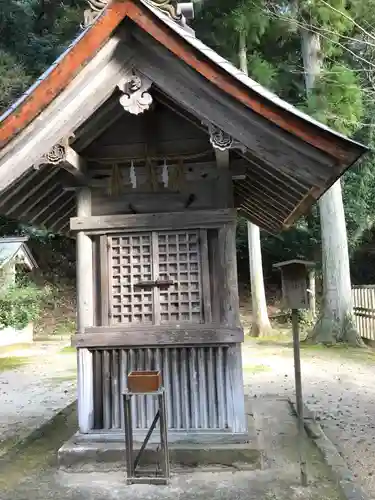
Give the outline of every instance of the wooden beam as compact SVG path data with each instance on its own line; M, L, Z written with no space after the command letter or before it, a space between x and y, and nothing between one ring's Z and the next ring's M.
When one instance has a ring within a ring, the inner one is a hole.
M265 200L265 203L273 207L277 207L288 214L292 211L296 203L300 200L295 200L294 204L291 205L286 198L284 198L280 195L275 195L271 196L265 186L261 186L256 182L250 182L246 176L245 179L240 181L234 181L234 190L238 186L244 188L248 192L250 197L254 195L256 199Z
M12 216L16 209L26 202L36 193L41 189L52 179L53 183L59 171L52 169L49 171L44 171L43 173L44 175L40 181L31 185L27 183L25 186L18 194L14 199L11 199L11 205L10 203L3 209L7 216Z
M241 206L247 208L252 209L255 214L261 221L262 219L266 222L268 222L276 224L282 224L284 220L282 214L276 214L273 210L272 212L267 208L261 205L257 202L251 199L246 198L240 193L242 197L242 201Z
M36 215L37 212L44 212L47 202L51 204L59 198L60 193L64 194L61 183L64 181L64 177L71 177L64 170L59 172L57 176L53 176L48 182L39 189L14 210L12 217L18 218L22 218L31 222L32 214ZM6 206L2 209L5 213ZM30 182L30 188L34 185ZM48 166L46 170L49 170Z
M30 170L25 171L23 175L19 178L17 182L2 192L0 199L0 207L8 202L27 184L28 184L40 174L40 170L33 168L28 169Z
M63 202L58 202L58 206L56 210L51 208L50 212L45 215L43 219L36 219L36 224L39 225L49 227L54 224L59 217L67 212L67 207L71 202L75 195L74 193L70 193L70 195L66 197Z
M145 149L148 143L143 136L140 142L114 144L110 145L102 145L95 143L84 151L89 160L102 163L124 162L137 161L145 162ZM169 160L177 160L184 157L194 156L196 158L200 156L202 157L206 156L210 149L208 142L201 138L191 138L187 137L182 140L167 140L159 141L157 150L152 155L151 148L148 152L148 157L162 160L167 156Z
M288 189L296 193L300 194L308 189L309 185L307 182L303 181L296 177L285 172L281 169L278 169L274 166L265 161L263 158L259 158L255 156L249 152L244 153L238 152L239 156L243 157L249 164L254 170L260 171L262 176L275 180L274 184L277 185L276 183L281 184Z
M66 223L67 220L69 220L70 216L74 214L76 212L76 208L75 205L69 209L65 211L58 218L54 220L52 224L49 224L49 229L52 231L58 232L59 228L63 227ZM70 202L73 200L69 200Z
M26 213L27 215L27 219L33 224L40 216L46 212L51 210L51 206L62 198L66 193L60 184L57 184L53 190L49 193L43 193L43 195L40 199L36 205L34 205L33 210L27 209Z
M239 215L252 222L258 226L262 230L264 230L270 234L275 235L281 231L282 227L281 225L274 225L268 222L263 221L248 208L241 205L238 211Z
M207 133L207 127L204 125L202 123L198 117L187 110L181 107L172 99L166 93L162 91L159 87L156 92L156 99L162 104L167 107L179 116L201 130Z
M57 234L61 233L62 231L65 227L69 229L69 222L70 218L73 213L76 213L76 205L74 204L70 210L65 214L65 217L61 217L58 222L57 220L53 227L53 231Z
M66 155L64 159L59 166L60 166L74 176L74 177L79 184L84 186L89 183L89 179L85 176L86 166L86 160L80 155L71 147L66 147Z
M224 151L214 148L217 166L219 168L229 168L229 150Z
M170 96L190 111L194 110L202 120L213 122L222 129L260 157L265 159L273 166L292 175L297 174L310 183L315 183L320 176L327 181L327 170L331 174L336 168L331 157L270 123L262 117L245 108L239 103L212 86L203 85L200 76L170 54L164 47L156 44L147 33L135 30L134 35L141 42L134 45L135 56L139 70L151 79ZM198 107L196 96L198 92L200 97Z
M134 326L100 327L86 328L83 333L79 333L72 337L72 344L79 348L104 347L122 347L163 346L200 345L241 343L244 339L244 334L241 327L226 328L219 325L196 325L186 324L178 327L166 326Z
M100 232L104 232L108 230L158 230L198 228L208 228L219 227L226 223L236 221L236 209L219 209L217 210L199 210L187 212L124 215L76 217L71 219L71 231Z
M259 177L252 172L251 169L246 169L246 176L244 180L241 180L241 184L245 185L260 193L264 193L270 200L280 199L285 207L288 207L289 210L293 210L297 202L301 199L302 193L298 195L294 194L285 190L281 196L280 192L269 180L264 177Z
M124 111L119 102L118 94L110 97L85 123L84 122L75 133L75 137L71 147L78 151L82 151L98 137L121 116L123 115Z
M229 169L230 166L229 161L229 150L225 151L221 151L214 148L214 150L218 172L218 187L217 185L218 193L218 206L223 207L234 207L233 196L232 174Z
M124 65L130 59L131 54L122 40L121 31L114 35L89 63L82 70L77 78L57 96L51 104L33 121L11 142L2 151L0 175L0 190L5 188L22 176L23 172L33 165L63 137L67 137L91 116L108 98L116 87L124 69Z
M279 206L266 198L263 194L252 190L251 187L244 186L241 182L235 183L235 188L242 196L245 202L251 201L256 203L266 213L270 212L278 216L282 219L288 216L290 212L285 206L279 205Z

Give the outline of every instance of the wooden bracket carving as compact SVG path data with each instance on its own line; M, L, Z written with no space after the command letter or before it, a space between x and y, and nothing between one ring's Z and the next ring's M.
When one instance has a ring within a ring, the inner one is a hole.
M135 70L133 70L122 78L117 87L124 93L123 94L120 99L120 103L127 112L137 115L149 109L153 101L151 94L147 92L150 89L152 82L147 78L138 74Z
M215 125L211 123L206 123L210 136L210 142L215 149L222 151L226 151L232 149L239 149L246 153L246 147L236 140L230 135L226 132Z
M40 158L39 162L34 165L34 169L38 169L41 165L46 164L58 165L62 163L67 161L67 152L69 147L68 140L64 139L54 145L51 150L46 153Z
M69 142L70 137L67 137L56 143L48 152L44 154L36 164L34 164L34 169L38 169L43 165L51 165L60 167L72 174L79 185L88 185L89 181L84 174L85 160L70 147Z
M209 124L210 142L214 148L219 150L224 151L231 149L233 145L233 138L228 134L217 126L213 124Z
M87 2L89 6L89 8L84 11L84 21L82 27L86 28L90 26L94 23L96 19L106 7L108 4L110 0L87 0Z

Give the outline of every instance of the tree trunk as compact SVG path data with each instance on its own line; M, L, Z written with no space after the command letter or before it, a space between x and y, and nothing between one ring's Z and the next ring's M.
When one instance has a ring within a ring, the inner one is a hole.
M255 337L265 336L270 332L271 328L268 316L265 293L262 263L260 236L260 232L259 227L249 222L247 223L248 233L249 261L251 285L252 311L252 328L251 335Z
M255 337L265 336L271 331L271 327L268 316L264 284L261 249L260 234L259 227L247 221L248 237L249 261L250 275L252 306L252 326L251 335ZM240 67L242 71L248 74L247 61L247 54L246 33L241 30L239 40L239 53Z
M362 340L355 328L352 316L352 298L347 236L340 179L322 197L319 202L322 243L323 285L323 300L321 314L313 331L308 340L331 345L341 341L356 346L364 346Z
M352 318L352 303L349 259L346 227L340 179L319 199L322 245L323 283L323 297L321 314L313 330L308 336L308 340L312 342L318 342L330 345L340 342L345 342L357 346L364 345L354 326ZM301 29L301 43L305 74L306 93L308 97L314 87L316 79L321 70L322 62L320 39L319 35L305 29Z
M308 278L309 284L309 310L311 317L312 320L315 320L316 314L316 288L315 271L314 269L310 269Z
M304 69L305 86L307 95L310 94L314 87L316 79L319 75L321 70L322 64L321 46L319 34L312 32L305 28L301 28L301 46Z

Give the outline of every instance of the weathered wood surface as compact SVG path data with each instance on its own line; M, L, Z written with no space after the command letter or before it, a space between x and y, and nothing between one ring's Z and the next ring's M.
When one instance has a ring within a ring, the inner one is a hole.
M238 343L244 342L244 334L242 328L238 327L224 327L220 325L187 325L178 327L168 326L151 326L111 327L97 327L85 328L83 332L78 332L72 339L72 344L78 347L100 347L123 346L194 345L200 345Z
M200 230L200 247L201 269L202 294L203 302L203 315L205 323L212 323L212 309L211 288L210 283L209 260L208 241L207 234L207 230Z
M72 218L70 225L71 231L82 231L87 232L121 230L162 230L195 228L218 227L222 225L236 220L236 210L232 209L224 209L220 210L182 212L172 213L144 214L140 214L109 216L89 216Z
M102 381L94 395L104 402L103 409L96 405L98 412L95 416L95 434L98 440L116 440L116 430L120 424L123 429L121 394L127 387L127 376L130 371L156 369L161 371L163 383L167 393L168 417L168 428L173 440L202 440L215 441L246 438L247 429L243 400L243 384L241 366L241 347L230 344L217 346L126 348L93 349L96 361L95 368L99 370L98 379ZM131 408L135 432L139 437L147 431L153 419L156 408L152 399L141 396L135 398Z
M38 120L35 120L15 138L13 142L3 149L1 156L4 156L0 178L0 190L5 188L22 175L25 170L35 163L63 137L67 136L89 118L96 109L101 106L111 94L118 83L124 64L130 56L122 42L121 37L116 35L101 49L91 62L84 68L76 79L39 115ZM123 59L121 64L119 58Z
M185 184L180 193L170 192L130 192L126 190L119 196L109 196L104 193L104 188L93 190L92 207L92 215L97 216L135 214L160 213L171 212L183 212L188 204L189 211L204 210L208 210L216 208L220 208L220 199L217 195L217 186L216 182L203 181L205 182L190 182Z
M220 266L220 275L222 280L221 285L221 324L232 327L238 327L240 324L239 303L236 254L236 224L232 222L225 225L219 231L218 242L218 246Z
M375 341L375 285L363 285L359 286L353 286L352 288L353 308L355 324L362 338Z
M100 238L100 300L101 324L104 326L109 324L110 318L109 316L110 312L110 308L109 304L110 296L109 288L111 284L109 272L108 237L107 235L101 235Z
M79 232L76 239L77 251L77 327L78 331L83 332L85 328L93 325L94 319L94 301L93 278L93 252L91 239L84 232ZM81 433L86 433L93 429L94 423L93 378L93 357L91 352L87 349L79 349L77 354L78 360L78 373L77 377L78 395L78 412L79 428ZM77 211L79 216L89 216L91 212L91 197L89 189L83 189L78 193L77 202Z
M323 185L327 173L326 166L332 162L327 155L304 143L279 128L265 122L263 118L251 112L212 86L202 86L200 76L170 54L161 46L155 43L149 35L138 30L134 30L134 35L140 43L134 44L137 64L140 70L150 78L164 91L194 114L204 120L212 121L218 126L247 146L256 155L264 159L285 172L294 175L298 172L299 177L311 183ZM196 98L197 92L201 96L198 107Z
M220 302L221 292L221 269L219 257L218 238L218 230L207 230L208 235L209 253L209 268L210 286L211 296L212 314L213 322L220 325L221 315L220 317L221 306Z

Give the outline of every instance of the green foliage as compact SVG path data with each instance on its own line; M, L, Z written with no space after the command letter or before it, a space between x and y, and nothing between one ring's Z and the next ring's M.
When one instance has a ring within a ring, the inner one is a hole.
M256 81L262 85L267 86L270 90L274 87L277 79L278 73L278 69L269 62L263 59L258 52L253 52L248 58L248 64L249 72Z
M348 4L347 0L329 0L325 3L320 0L303 0L299 2L297 17L300 23L310 25L321 34L322 49L325 57L339 55L343 52L338 45L341 35L349 33L353 25L347 17L350 13L348 9Z
M30 285L29 286L19 287L8 287L0 291L0 324L2 329L4 328L11 327L17 329L23 329L31 322L35 321L39 317L42 301L46 294L46 290L42 290Z
M355 132L359 125L364 112L363 99L363 94L355 72L343 64L337 63L329 67L329 69L323 69L320 77L317 81L313 93L308 97L307 102L306 111L320 121L327 124L338 131L344 134L351 135Z
M27 86L31 84L31 79L25 70L24 66L19 62L17 60L13 55L6 52L0 48L0 109L4 109L21 94L26 90Z
M5 110L61 53L64 49L78 33L82 12L85 1L64 0L60 2L48 0L41 2L37 0L0 0L0 112Z
M246 30L247 40L249 76L324 123L345 134L354 135L357 139L374 146L375 104L373 97L375 90L374 68L375 54L375 40L363 32L350 18L372 33L371 25L375 24L375 3L369 0L301 0L294 2L283 0L261 1L241 0L205 0L195 26L198 36L221 53L238 65L238 32ZM343 178L343 192L348 231L348 240L356 275L365 279L366 274L363 269L366 263L357 251L362 243L374 239L372 228L375 222L375 168L374 155L368 155L358 165L348 171ZM311 213L302 219L291 229L277 236L262 234L262 246L264 273L266 278L273 279L272 263L290 258L300 257L320 261L320 224L318 210L314 207ZM322 50L321 57L323 61L322 71L312 95L306 97L301 48L301 32L304 28L320 34ZM239 267L243 271L242 279L248 281L247 244L246 223L240 220L237 238ZM356 58L356 54L369 62Z

